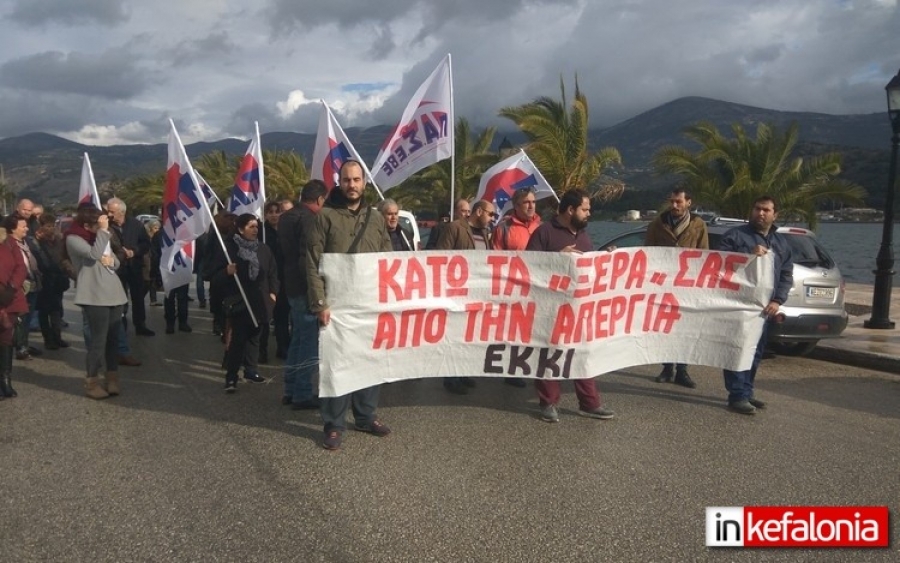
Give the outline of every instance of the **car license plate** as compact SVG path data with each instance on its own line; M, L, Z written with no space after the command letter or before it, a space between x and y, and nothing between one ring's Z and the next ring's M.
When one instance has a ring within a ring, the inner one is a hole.
M807 297L811 298L820 299L833 299L835 295L835 288L831 287L807 287Z

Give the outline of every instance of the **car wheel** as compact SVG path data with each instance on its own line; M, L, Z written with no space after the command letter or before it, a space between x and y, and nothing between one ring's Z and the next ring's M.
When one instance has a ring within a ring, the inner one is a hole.
M778 354L794 356L804 356L809 354L818 345L818 340L813 341L793 343L786 343L782 342L770 344L771 349Z

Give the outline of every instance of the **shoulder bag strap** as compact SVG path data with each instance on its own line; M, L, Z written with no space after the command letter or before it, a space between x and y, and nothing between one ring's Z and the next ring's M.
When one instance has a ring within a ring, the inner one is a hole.
M366 212L366 216L364 220L363 224L361 228L357 233L355 237L347 251L350 254L355 253L358 246L368 226L371 215L371 207L367 207Z

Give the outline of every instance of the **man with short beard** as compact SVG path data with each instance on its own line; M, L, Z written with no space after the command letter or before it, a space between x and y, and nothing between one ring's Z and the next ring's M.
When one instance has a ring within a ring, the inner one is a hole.
M699 216L691 215L690 210L692 199L691 195L684 187L677 187L672 190L669 199L670 208L663 212L652 221L648 227L645 239L646 246L657 246L704 249L709 249L708 235L705 221ZM689 388L696 388L695 384L687 372L687 365L682 363L665 363L660 374L654 380L660 383L672 381L676 384Z
M787 299L793 284L793 263L791 247L785 237L777 232L778 227L774 224L777 218L777 202L773 197L766 195L759 197L754 201L749 223L734 228L725 233L719 244L719 250L763 256L769 254L773 255L774 265L775 287L769 301L760 313L766 318L761 336L755 347L751 368L743 371L723 370L724 383L728 394L728 409L739 414L751 415L766 407L766 403L756 398L754 394L755 377L767 343L767 330L769 322L776 318L782 305Z
M324 253L346 253L391 252L392 248L383 216L365 204L363 194L366 187L362 166L356 161L347 161L340 167L340 186L332 190L324 206L316 217L315 225L308 235L306 272L308 285L309 308L323 326L328 326L331 317L325 281L319 272L320 261ZM390 433L389 427L377 419L375 412L377 408L380 384L339 397L322 398L320 410L324 423L325 436L322 445L325 449L336 450L340 448L346 425L346 416L352 405L356 430L383 437ZM359 280L359 283L368 283L372 280Z
M525 250L534 251L580 253L593 251L593 246L586 229L590 212L590 199L587 193L579 189L574 189L564 193L558 206L558 213L550 222L542 224L531 236ZM594 378L573 380L579 404L578 415L603 420L614 418L615 412L601 405L601 399ZM559 380L539 379L535 383L541 408L540 419L550 423L560 422L557 407L561 395Z

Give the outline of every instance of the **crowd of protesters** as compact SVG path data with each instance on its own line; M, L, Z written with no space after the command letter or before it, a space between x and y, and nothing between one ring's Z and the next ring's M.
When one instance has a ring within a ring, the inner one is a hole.
M215 228L195 242L196 293L200 308L209 307L213 332L224 345L222 356L226 393L237 392L240 371L247 382L265 382L257 366L269 362L269 327L274 327L275 357L285 360L282 404L300 410L319 409L324 423L323 448L334 450L341 447L348 413L352 410L357 430L384 437L391 431L376 415L379 385L342 397L318 398L318 329L330 322L328 291L317 267L323 254L416 250L417 240L399 222L400 204L387 198L374 209L364 204L365 181L361 165L351 161L341 167L338 185L331 189L316 179L303 186L297 201L267 202L263 216L219 212L214 218ZM101 210L89 205L80 207L64 233L55 218L26 198L19 201L14 212L3 219L0 234L0 399L16 397L12 376L13 360L29 361L44 352L28 341L33 321L43 338L44 350L54 351L71 346L63 337L63 294L74 284L74 303L81 308L85 350L85 395L99 400L122 393L117 368L142 364L130 352L126 317L130 306L134 335L151 337L156 333L147 324L145 298L153 305L163 304L166 334L189 333L189 283L174 289L160 299L160 223L153 219L145 225L128 214L124 201L112 197ZM577 189L565 193L550 221L540 222L533 189L514 192L510 213L503 219L492 202L457 200L454 219L437 225L426 247L441 250L497 249L579 253L593 250L585 229L591 208L588 194ZM754 202L749 223L726 234L721 249L755 254L776 253L776 289L763 314L773 318L786 298L792 267L790 251L773 226L778 211L773 197L761 197ZM670 195L670 207L648 228L647 245L708 248L704 223L690 213L690 192L678 187ZM749 371L723 373L731 411L751 415L766 405L753 395L753 382L765 342L764 333ZM581 415L604 420L615 417L613 411L603 405L594 379L578 379L575 384ZM542 421L558 422L559 382L537 381ZM656 381L695 387L683 364L665 364ZM472 377L454 377L443 382L449 392L465 396L476 384ZM508 384L524 388L524 379L506 378Z

